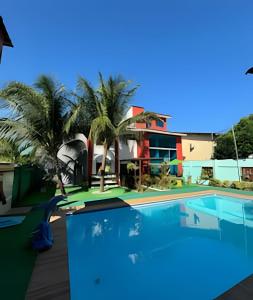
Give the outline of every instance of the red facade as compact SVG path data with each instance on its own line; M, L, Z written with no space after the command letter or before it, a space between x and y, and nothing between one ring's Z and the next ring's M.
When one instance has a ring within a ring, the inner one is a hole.
M155 121L157 120L152 121L150 125L149 124L141 123L136 123L135 126L136 129L144 129L144 134L144 138L139 141L138 140L137 151L138 158L145 158L150 159L150 133L146 131L145 130L150 130L153 134L162 135L166 133L166 135L170 135L167 133L169 133L167 129L167 116L156 114L160 117L160 121ZM176 158L179 160L183 160L182 147L182 143L181 136L176 136ZM133 106L132 109L132 115L135 116L145 111L143 107ZM178 176L182 176L183 172L182 164L179 164L177 170L177 174ZM171 134L174 136L176 135ZM158 132L160 131L161 133Z

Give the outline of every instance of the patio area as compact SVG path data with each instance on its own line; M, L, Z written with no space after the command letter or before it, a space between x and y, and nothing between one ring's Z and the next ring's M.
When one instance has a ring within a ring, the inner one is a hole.
M53 228L53 233L55 240L55 244L52 249L39 255L31 249L30 240L31 233L41 220L43 213L43 209L33 209L26 213L26 217L22 224L9 228L1 229L0 242L1 243L0 256L6 258L2 261L3 267L0 271L2 280L0 285L2 293L3 299L24 299L35 264L40 266L39 269L45 267L45 273L49 265L51 270L55 269L60 274L59 269L62 265L62 260L55 259L60 255L67 258L65 238L65 223L64 217L66 212L70 210L76 211L85 211L99 209L118 207L125 205L130 205L176 199L187 196L206 193L216 193L236 195L241 198L246 197L253 198L253 192L207 186L189 185L163 192L147 191L140 193L122 188L110 188L106 194L99 194L93 189L85 191L77 187L73 187L67 188L68 195L68 202L60 203L59 208L64 211L55 213L56 216L60 215L60 219L54 219ZM50 192L46 192L30 194L19 206L34 208L43 203L49 200L52 195ZM54 277L59 288L61 285L66 287L66 272L62 276ZM35 297L36 293L36 288L30 287L33 297L32 299L41 299ZM39 284L36 280L44 277L37 273L35 284ZM40 263L41 259L45 261L50 261L50 263ZM52 282L53 291L57 290ZM45 275L44 280L46 285L47 278ZM54 266L58 262L60 266ZM64 268L67 269L66 262ZM16 207L12 212L15 213Z

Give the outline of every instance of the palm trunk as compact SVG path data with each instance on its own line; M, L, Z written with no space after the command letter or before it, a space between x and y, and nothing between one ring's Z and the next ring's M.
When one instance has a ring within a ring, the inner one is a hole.
M104 150L102 162L101 169L100 187L100 192L104 192L104 180L105 172L106 160L108 148L107 143L105 143L104 146Z
M64 185L62 179L60 168L58 160L58 159L57 157L55 162L56 164L56 173L58 180L58 184L60 188L61 192L62 195L66 195L66 193Z
M136 169L134 169L134 183L136 190L137 188L137 180Z
M117 137L115 140L115 167L116 181L119 186L120 184L119 168L119 141Z

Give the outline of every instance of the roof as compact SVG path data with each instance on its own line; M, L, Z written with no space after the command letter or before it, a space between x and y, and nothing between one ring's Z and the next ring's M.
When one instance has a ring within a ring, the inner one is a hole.
M169 119L167 118L172 118L171 115L167 114L164 114L153 112L155 114L159 117ZM142 108L144 110L145 110L143 106L132 105L131 107L135 107Z
M188 134L182 133L171 132L167 131L157 130L145 128L141 129L143 128L128 128L132 131L137 132L145 132L165 135L180 136L185 136Z
M167 118L172 118L171 115L166 114L154 113L159 117L164 118L169 119Z
M182 132L186 135L219 135L219 133L211 132ZM177 133L176 131L175 133Z
M0 15L0 36L2 40L4 46L13 47L12 41L11 40L9 36L3 21L3 19Z

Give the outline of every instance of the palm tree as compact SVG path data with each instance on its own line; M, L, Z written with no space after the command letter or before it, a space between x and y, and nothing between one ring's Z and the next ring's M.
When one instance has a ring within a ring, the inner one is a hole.
M0 156L1 160L6 161L7 161L19 164L24 164L29 163L35 161L34 151L33 148L26 144L24 145L20 145L14 141L3 139L1 139L0 144Z
M65 138L67 138L66 127L68 116L69 102L67 98L67 94L64 87L48 76L41 75L35 83L34 88L19 82L12 82L0 91L0 98L3 99L1 107L6 108L11 112L10 117L0 120L0 137L10 141L14 141L21 145L32 145L34 149L38 149L51 159L53 169L58 178L59 185L62 193L65 194L65 190L62 182L60 162L57 156L58 151Z
M67 133L73 132L74 133L78 132L82 133L86 136L89 136L91 124L93 119L94 119L98 116L97 112L97 108L96 99L97 101L96 93L92 86L90 85L88 81L81 77L77 81L77 87L76 91L72 93L74 97L73 101L69 101L70 107L70 114L65 127Z
M107 153L110 147L114 144L118 148L119 139L125 139L129 134L133 134L129 129L130 125L136 122L149 122L154 119L160 119L152 113L146 112L140 114L136 116L124 119L129 105L129 101L134 94L138 86L129 89L130 82L124 80L120 77L113 78L111 75L108 80L105 82L102 76L99 72L99 88L93 93L95 102L96 100L97 116L91 123L90 136L96 143L103 144L103 155L101 167L100 191L104 192L104 179ZM118 164L117 157L114 165ZM114 152L119 152L116 148Z

